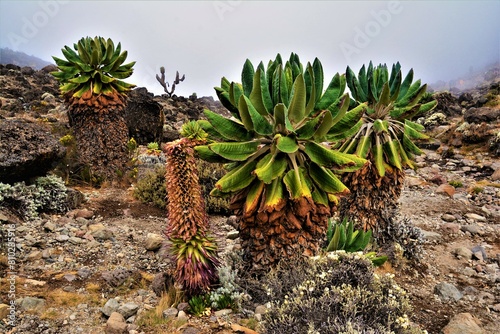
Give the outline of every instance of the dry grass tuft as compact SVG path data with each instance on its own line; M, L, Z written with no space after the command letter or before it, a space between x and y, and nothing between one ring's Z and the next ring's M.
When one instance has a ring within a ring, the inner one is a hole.
M160 325L163 332L167 329L163 325L168 325L168 333L181 333L175 329L177 329L187 323L187 321L183 320L168 319L163 316L163 311L167 310L168 308L175 307L184 300L184 294L181 290L177 289L173 286L170 286L167 292L162 295L156 307L141 314L137 323L142 328L159 327Z

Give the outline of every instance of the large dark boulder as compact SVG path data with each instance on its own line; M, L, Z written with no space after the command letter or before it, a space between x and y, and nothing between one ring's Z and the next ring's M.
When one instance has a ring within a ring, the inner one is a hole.
M436 108L432 111L433 113L440 112L448 116L457 116L461 115L462 111L462 107L460 105L459 100L455 96L448 92L440 92L433 95L433 98L437 100L437 104Z
M143 145L153 142L162 143L163 126L164 120L163 107L153 99L154 95L148 92L146 88L137 88L129 93L127 106L125 109L125 117L129 131L130 137L135 139L138 144Z
M478 108L472 107L467 110L464 114L464 120L468 122L468 123L472 123L479 124L483 122L489 123L494 122L500 120L500 109L494 109L487 107L482 107Z
M21 181L26 181L34 177L46 175L48 171L52 170L65 155L66 150L52 134L48 128L39 124L29 122L19 119L0 119L0 182L5 183L11 183Z

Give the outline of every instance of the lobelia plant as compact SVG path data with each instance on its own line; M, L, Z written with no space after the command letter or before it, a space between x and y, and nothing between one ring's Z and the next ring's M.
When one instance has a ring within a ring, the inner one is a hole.
M51 73L60 83L60 90L68 105L68 111L69 123L73 130L76 138L79 158L83 164L88 166L101 177L114 177L117 171L123 171L126 167L128 156L127 144L128 140L128 128L124 118L123 111L126 104L126 93L135 86L121 80L132 75L134 62L124 64L127 57L127 51L122 52L120 42L116 47L111 39L85 37L79 40L73 47L66 46L61 50L66 59L53 57L59 70Z
M364 113L355 127L356 131L346 139L340 148L341 152L350 153L367 159L371 162L357 171L345 174L342 180L351 191L351 195L342 199L340 206L340 216L351 221L357 219L363 226L365 230L372 229L376 237L379 230L384 228L389 218L397 214L397 203L403 189L405 173L403 167L414 168L414 156L422 153L413 140L429 138L423 132L423 126L410 120L415 117L432 109L438 104L435 100L425 103L419 103L426 91L427 84L422 85L420 80L413 82L413 69L409 70L403 81L400 63L393 64L390 74L386 65L373 66L371 61L367 69L364 64L357 75L347 66L346 75L347 83L353 98L352 105L368 105Z
M208 229L208 217L205 210L205 205L200 184L199 183L193 146L199 142L187 138L183 138L167 144L163 148L167 157L166 164L166 187L168 198L168 226L166 230L166 235L169 240L168 248L176 263L175 277L178 283L182 285L189 296L205 292L217 278L217 268L219 264L217 257L217 246L214 239L207 235Z
M355 230L353 222L348 222L345 219L338 223L334 223L333 219L329 219L327 233L327 246L325 251L328 252L344 251L350 253L366 251L365 250L372 240L372 231ZM373 265L380 266L388 260L387 256L377 256L375 250L364 254L366 258L370 259Z
M316 59L304 69L297 55L292 53L289 60L284 62L279 54L265 68L262 62L255 68L249 60L245 62L242 73L242 83L229 82L226 78L222 78L220 87L215 88L220 101L233 114L230 119L205 109L207 121L197 121L214 142L195 148L201 158L208 161L227 163L228 173L219 180L211 194L217 196L232 196L231 207L237 215L242 246L245 252L244 259L256 270L261 270L277 263L280 259L298 254L312 255L320 249L319 245L324 240L328 219L340 196L350 192L332 170L349 167L354 170L362 166L366 160L333 149L328 139L356 124L349 120L364 110L363 103L349 112L349 96L344 94L345 77L336 73L323 93L323 70L320 61Z

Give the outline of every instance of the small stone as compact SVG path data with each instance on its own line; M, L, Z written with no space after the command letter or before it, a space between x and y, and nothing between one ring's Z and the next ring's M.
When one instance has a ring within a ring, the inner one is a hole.
M70 237L67 235L59 235L55 237L56 241L60 242L64 242L68 241Z
M154 251L158 250L161 246L164 240L165 239L161 236L157 234L153 233L148 233L144 242L146 250L150 251Z
M441 217L442 220L446 222L454 222L456 219L456 217L450 214L443 214Z
M109 317L112 313L117 312L117 311L120 306L118 302L115 298L110 298L101 309L102 313Z
M499 181L500 179L500 168L497 168L491 176L491 179L494 181Z
M477 272L473 269L469 267L465 267L467 268L463 269L462 274L466 276L471 277L475 275L476 273Z
M89 267L83 267L79 269L77 273L78 276L83 279L86 279L92 275L92 272Z
M255 310L255 314L261 314L261 315L266 313L268 310L268 308L264 305L261 305L257 306Z
M42 258L42 252L40 251L34 251L29 254L28 253L27 260L30 261L34 261L38 260Z
M5 304L0 304L0 319L5 319L8 315L10 311L9 310L9 305Z
M75 232L75 236L79 238L81 238L85 237L85 236L87 232L88 231L81 230L79 230Z
M462 258L466 260L470 260L472 257L472 251L466 247L461 247L454 249L452 253L459 258Z
M125 319L127 319L132 316L136 314L140 306L132 302L128 302L120 306L117 311L118 313L122 314Z
M236 229L238 228L238 219L236 215L232 215L227 218L227 222L226 223L230 226L231 226Z
M178 304L177 309L180 311L185 311L189 308L189 304L185 302L182 302Z
M121 285L132 275L132 271L125 269L120 268L112 271L105 271L101 274L103 279L109 284L114 287L117 287Z
M441 229L445 232L449 234L457 234L460 230L460 225L456 223L453 223L449 222L441 225Z
M77 237L71 237L70 236L69 241L72 244L76 244L74 245L80 244L84 242L81 238Z
M56 226L53 222L49 221L43 225L44 229L50 232L54 232L56 228Z
M186 327L182 332L182 334L200 334L201 332L200 330L194 327Z
M234 240L238 238L239 236L239 231L231 231L227 233L226 238L230 240Z
M68 292L75 292L75 287L73 286L64 286L62 289L63 291Z
M156 274L151 285L151 287L156 296L161 297L162 294L167 291L170 286L174 284L174 280L172 276L165 272L160 273ZM186 310L188 306L187 304L186 308ZM181 310L183 309L178 309Z
M186 321L188 320L188 316L187 316L186 312L182 311L179 311L177 316L178 320L182 321Z
M483 261L487 259L488 258L484 247L478 245L478 246L473 247L472 250L473 256L478 260Z
M483 334L484 332L478 325L470 313L461 313L454 316L450 321L442 330L442 334Z
M492 310L496 312L500 312L500 303L496 303L498 304L493 305Z
M127 326L128 326L124 318L121 314L117 312L113 312L110 316L106 323L105 333L108 334L124 334L128 333Z
M9 218L6 215L1 212L0 213L0 222L9 222Z
M73 274L67 274L63 276L66 281L71 282L75 280L76 280L77 276Z
M31 297L24 297L26 298L22 298L22 300L20 304L20 309L26 311L33 311L42 310L45 306L45 300L43 299Z
M472 220L477 221L483 222L487 222L487 219L484 217L480 215L473 213L468 213L464 215L466 216L465 217Z
M426 183L425 181L417 177L413 177L409 176L405 178L405 183L407 187L411 188L416 187L420 187L425 185Z
M480 234L481 234L480 227L477 225L473 224L471 225L463 225L461 226L461 230L464 232L468 232L473 235Z
M449 283L445 282L441 282L436 285L434 289L434 293L438 295L443 301L453 300L456 301L460 300L463 296L463 294L453 285Z
M75 218L81 218L90 219L94 216L94 212L90 210L86 209L80 209L75 212Z
M45 286L47 282L46 281L42 281L30 279L25 279L24 283L32 286L41 287Z
M437 188L435 192L438 194L446 195L452 198L455 193L455 188L452 186L448 184L444 183L445 184L442 184Z
M81 226L89 225L88 224L88 219L81 217L79 217L74 220Z
M51 258L52 255L54 250L53 248L47 248L42 251L42 257L43 259L47 259Z
M422 233L425 239L426 240L430 242L436 242L440 241L442 237L441 234L435 232L423 230L421 230Z
M490 274L495 274L499 269L498 264L494 263L490 264L487 264L485 267L485 271Z
M162 312L164 318L168 319L172 319L178 316L179 311L175 308L169 308L165 310L164 309L163 314Z
M105 228L96 231L92 233L92 236L97 240L109 240L113 238L114 237L114 233L110 230Z
M88 225L88 230L91 234L92 233L105 228L105 227L102 223L98 223L96 224L92 224Z
M228 315L232 313L233 311L230 309L221 309L223 310L219 310L214 313L216 317L220 317Z

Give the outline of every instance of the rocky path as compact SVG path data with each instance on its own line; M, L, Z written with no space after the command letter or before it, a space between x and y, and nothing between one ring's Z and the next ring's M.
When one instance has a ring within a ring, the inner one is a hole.
M165 219L164 211L140 203L131 197L130 190L104 188L99 190L91 189L79 189L88 196L84 207L62 216L44 216L38 221L22 222L4 212L0 214L1 226L15 226L16 250L16 325L14 329L4 323L0 323L0 331L8 333L174 333L173 328L145 326L139 320L145 313L155 309L161 301L152 288L155 275L165 271L171 264L160 249ZM430 333L439 333L446 326L446 333L465 333L467 328L494 333L500 325L500 162L485 154L466 157L454 156L445 159L432 150L419 160L420 167L417 172L409 171L401 202L401 214L407 217L424 232L426 239L424 256L418 268L403 264L391 269L400 284L410 293L415 309L411 319ZM204 318L188 317L182 308L163 315L172 318L178 333L238 333L230 327L244 316L219 314ZM237 234L226 217L211 217L213 231L218 235L222 248L229 252L238 246ZM1 261L2 281L0 288L3 294L9 291L7 259L3 256ZM2 317L10 311L3 304L0 308Z

